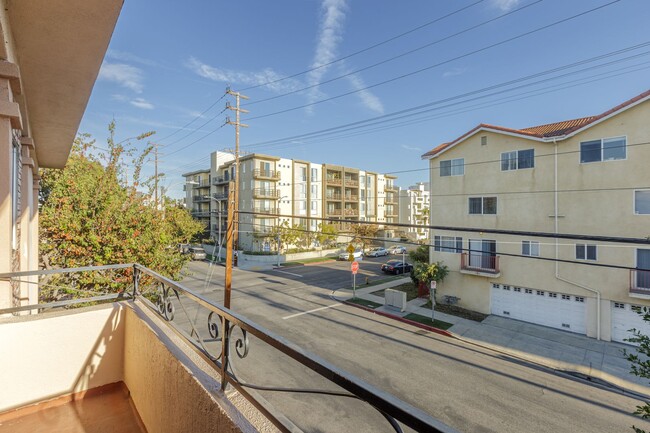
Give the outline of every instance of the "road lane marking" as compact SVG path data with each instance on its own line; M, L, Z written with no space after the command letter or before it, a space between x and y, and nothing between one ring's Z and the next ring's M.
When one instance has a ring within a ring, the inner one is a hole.
M289 272L276 269L272 269L277 272L286 274L302 278L303 276L301 275Z
M318 308L311 310L283 317L281 318L284 320L315 312L331 308L342 305L341 303L337 303L332 305Z

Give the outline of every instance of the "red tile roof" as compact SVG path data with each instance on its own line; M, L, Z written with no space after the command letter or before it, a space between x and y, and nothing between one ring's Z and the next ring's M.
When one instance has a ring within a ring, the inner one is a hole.
M474 134L478 130L485 129L501 131L538 138L563 137L621 110L641 100L650 96L650 89L599 115L586 117L542 125L519 129L514 129L500 126L485 124L480 124L451 142L441 144L430 151L422 155L423 160L435 156L444 150L460 142L467 137Z

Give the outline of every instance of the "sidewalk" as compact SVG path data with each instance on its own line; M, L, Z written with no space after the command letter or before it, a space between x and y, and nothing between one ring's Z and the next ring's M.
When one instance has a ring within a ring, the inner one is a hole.
M452 324L446 333L457 339L491 349L498 352L567 373L575 373L606 382L610 384L641 395L650 398L650 390L648 380L630 374L630 364L623 356L623 349L633 352L635 347L615 342L599 341L585 336L542 326L491 315L482 322L477 322L435 311L435 319ZM409 314L414 313L431 318L431 310L420 307L427 302L422 299L415 299L409 302L404 312L384 306L384 298L371 293L412 281L409 277L374 286L361 288L356 291L356 297L383 305L373 310L383 314L401 318ZM345 291L345 297L340 290L335 297L343 301L349 299L353 293Z

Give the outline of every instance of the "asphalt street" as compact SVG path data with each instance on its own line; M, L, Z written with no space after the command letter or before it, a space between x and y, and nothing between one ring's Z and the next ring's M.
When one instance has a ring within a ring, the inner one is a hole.
M331 296L332 290L349 289L352 283L348 262L331 262L276 270L256 271L234 270L231 309L373 385L392 394L462 432L604 432L627 431L633 423L639 425L639 419L630 415L639 401L611 390L602 389L495 352L432 333L337 302ZM342 397L260 391L261 395L306 432L369 432L392 431L387 422L371 407ZM267 386L324 389L334 389L332 385L282 354L253 338L247 358L233 360L234 371L241 381ZM224 267L203 262L193 262L188 265L183 285L219 303L223 297ZM362 260L357 282L363 284L366 277L374 280L382 277L379 267L387 258ZM199 328L206 323L207 314L197 308L185 307ZM186 319L178 312L175 322L187 324Z

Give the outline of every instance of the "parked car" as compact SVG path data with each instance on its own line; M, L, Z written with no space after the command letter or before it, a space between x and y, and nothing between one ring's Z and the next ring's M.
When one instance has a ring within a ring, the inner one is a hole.
M406 248L402 246L393 246L388 249L388 253L392 255L403 254L407 252Z
M189 248L187 253L191 255L192 260L205 260L207 256L205 251L203 248L199 247L193 247Z
M413 268L412 264L407 263L399 260L389 260L389 261L381 265L381 269L384 273L388 273L396 275L405 273L410 272Z
M381 247L376 247L378 248L373 248L368 251L368 252L364 253L364 256L369 257L374 257L387 256L388 252L385 248Z
M359 260L363 258L363 253L359 248L352 253L355 260ZM350 254L347 251L338 255L338 260L348 260Z

